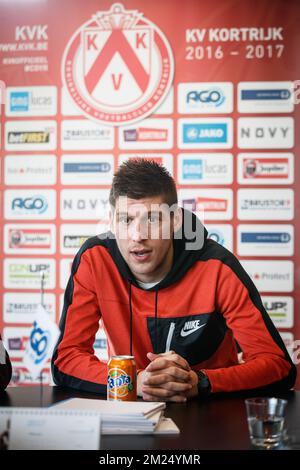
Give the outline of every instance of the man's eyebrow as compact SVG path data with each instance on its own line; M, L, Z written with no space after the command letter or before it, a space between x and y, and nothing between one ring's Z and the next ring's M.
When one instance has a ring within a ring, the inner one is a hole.
M128 215L128 212L120 212L117 210L116 214L119 215Z

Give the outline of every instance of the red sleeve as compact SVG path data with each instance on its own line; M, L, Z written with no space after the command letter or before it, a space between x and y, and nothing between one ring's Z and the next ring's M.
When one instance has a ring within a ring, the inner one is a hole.
M234 336L242 350L244 363L226 368L210 369L204 370L211 382L212 392L226 392L260 388L270 384L279 383L290 382L286 389L290 388L293 380L288 380L291 369L295 370L295 366L293 365L280 336L263 306L257 290L250 278L236 260L237 269L233 270L227 265L222 263L217 291L217 300L219 311L223 314L228 328L232 330Z
M72 271L65 294L64 307L60 324L61 334L52 359L52 367L53 377L56 384L94 392L106 392L102 385L106 386L107 376L107 367L106 363L102 362L95 356L93 346L95 340L95 336L99 328L99 322L101 314L94 286L94 282L89 263L88 253L79 253L73 261Z

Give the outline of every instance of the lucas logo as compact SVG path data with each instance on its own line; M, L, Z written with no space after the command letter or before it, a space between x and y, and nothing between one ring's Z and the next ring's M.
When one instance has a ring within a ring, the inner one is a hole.
M193 333L206 325L206 323L202 324L200 324L200 320L194 320L196 321L191 321L185 322L180 334L183 337L187 336Z

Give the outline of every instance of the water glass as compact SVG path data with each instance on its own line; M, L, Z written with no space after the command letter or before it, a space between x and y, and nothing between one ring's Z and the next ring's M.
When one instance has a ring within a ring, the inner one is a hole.
M283 436L283 432L285 412L287 401L279 398L251 398L245 400L250 439L253 446L265 449L272 449L277 447L281 444Z

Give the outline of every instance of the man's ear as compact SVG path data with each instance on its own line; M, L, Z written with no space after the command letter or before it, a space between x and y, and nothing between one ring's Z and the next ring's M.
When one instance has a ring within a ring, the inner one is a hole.
M176 232L181 228L183 220L183 216L182 209L181 207L177 206L175 211L174 212L174 232Z

